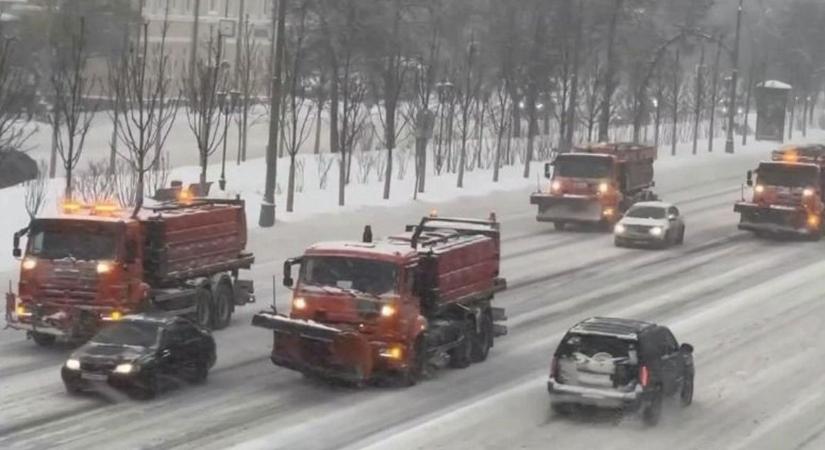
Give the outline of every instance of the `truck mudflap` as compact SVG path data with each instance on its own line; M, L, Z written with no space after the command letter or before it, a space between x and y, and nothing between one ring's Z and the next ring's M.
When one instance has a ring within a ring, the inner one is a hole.
M271 359L273 364L303 373L327 378L357 383L363 382L371 378L373 370L373 352L369 341L361 334L332 327L308 320L291 319L285 316L267 312L262 312L253 316L252 325L273 330L274 337Z
M571 195L557 196L539 193L533 193L530 199L531 204L538 206L537 220L541 222L560 222L583 223L594 223L599 222L603 219L605 210L599 200L591 196L583 196Z
M740 202L735 204L733 211L740 214L740 221L738 229L761 233L810 235L818 231L807 226L808 214L804 208L776 205L764 206L749 202Z

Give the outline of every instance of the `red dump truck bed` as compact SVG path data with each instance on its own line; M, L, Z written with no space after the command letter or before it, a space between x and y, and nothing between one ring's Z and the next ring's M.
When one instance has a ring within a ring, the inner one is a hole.
M242 201L211 201L171 208L160 208L153 210L152 214L141 219L141 225L144 229L146 258L144 267L146 278L157 286L178 280L210 275L217 272L249 268L252 262L252 255L244 251L247 241L244 205Z
M620 162L631 161L647 161L651 162L656 160L658 155L657 147L630 143L599 143L575 147L573 153L580 153L603 154L613 156Z

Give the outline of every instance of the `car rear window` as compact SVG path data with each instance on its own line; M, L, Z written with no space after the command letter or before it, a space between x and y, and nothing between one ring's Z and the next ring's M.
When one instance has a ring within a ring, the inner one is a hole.
M556 357L563 357L568 356L574 353L580 353L588 356L592 356L598 353L609 353L613 358L628 357L632 342L614 337L607 336L574 334L572 333L566 335L559 346L556 353Z

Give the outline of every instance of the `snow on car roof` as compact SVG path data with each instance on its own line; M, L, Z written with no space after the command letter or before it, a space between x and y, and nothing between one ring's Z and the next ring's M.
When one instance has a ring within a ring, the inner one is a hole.
M631 208L644 207L667 208L671 207L674 205L669 203L661 201L650 201L646 202L639 202L634 204Z
M638 339L638 334L643 331L656 325L651 323L637 320L614 318L595 317L584 320L570 329L570 333L581 334L608 336L616 337L622 339Z

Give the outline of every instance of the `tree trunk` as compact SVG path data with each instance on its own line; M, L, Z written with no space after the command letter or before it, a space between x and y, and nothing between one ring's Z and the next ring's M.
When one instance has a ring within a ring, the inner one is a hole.
M569 152L572 148L575 130L575 123L577 118L578 94L581 44L583 32L583 0L578 0L578 13L576 23L576 34L573 52L573 70L570 89L570 95L568 111L567 126L564 143L560 149L563 152Z
M393 154L395 146L396 120L396 113L397 105L394 99L388 99L391 101L385 101L386 123L385 138L387 149L387 155L383 194L383 200L389 200L391 191L391 184L393 169Z
M59 128L57 124L52 124L52 133L51 144L50 159L49 178L53 180L56 176L57 155L58 151Z
M717 104L718 88L720 64L722 46L721 42L717 44L717 48L714 65L714 72L711 93L710 118L709 123L708 152L713 152L715 133L715 119Z
M295 180L295 155L290 151L290 164L288 178L287 204L286 208L287 212L294 212L294 202Z
M697 67L696 76L695 110L694 111L693 142L692 154L696 155L698 151L699 128L702 105L704 84L703 79L703 67L705 54L704 47L702 45L700 55L700 61Z
M671 154L675 156L676 155L677 141L678 115L680 88L680 75L679 71L680 63L680 50L677 48L676 55L676 61L674 66L673 103L672 118L673 122L672 135L672 145Z
M613 9L608 32L607 62L605 74L605 89L603 95L601 117L599 127L599 140L606 143L609 139L609 128L611 116L611 101L615 90L616 64L616 57L615 52L617 28L619 16L623 5L623 0L615 0L615 4Z
M319 98L316 112L315 127L315 135L314 150L314 154L319 154L320 152L321 131L322 127L322 116L324 104L325 102L323 98Z
M525 163L523 173L523 178L529 178L530 174L530 167L533 157L537 124L536 111L536 101L535 97L537 92L536 84L532 82L528 89L527 110L528 116L527 145L525 157Z

